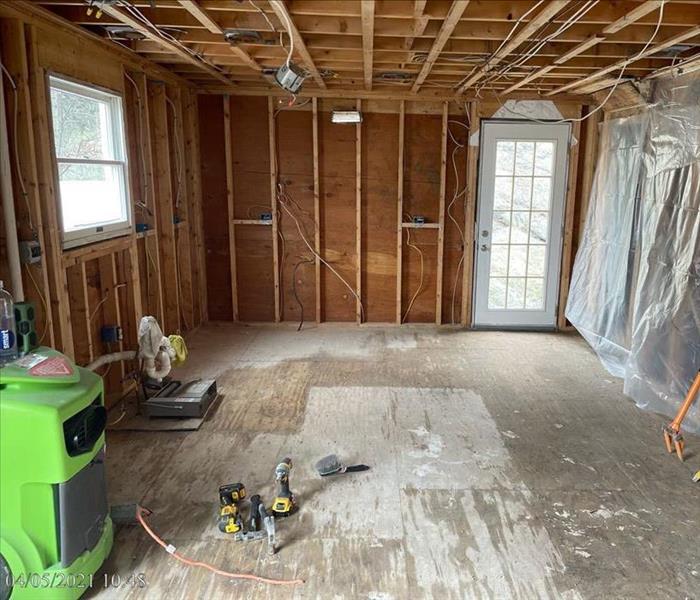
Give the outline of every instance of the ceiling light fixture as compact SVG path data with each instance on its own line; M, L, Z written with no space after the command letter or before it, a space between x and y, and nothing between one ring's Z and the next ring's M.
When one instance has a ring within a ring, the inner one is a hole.
M354 110L333 110L332 113L332 117L331 119L332 123L345 124L354 124L362 122L362 116L361 112Z

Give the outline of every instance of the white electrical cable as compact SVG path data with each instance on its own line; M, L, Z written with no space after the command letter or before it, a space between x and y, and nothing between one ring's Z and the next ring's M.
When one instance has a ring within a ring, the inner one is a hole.
M361 314L361 320L364 321L364 307L360 297L357 293L343 277L311 246L303 232L299 221L287 206L284 197L283 199L284 194L278 194L278 198L282 207L289 215L295 223L299 234L301 238L311 253L334 274L336 275L347 288L359 303Z
M179 142L179 136L178 132L179 126L179 119L176 107L172 100L165 94L165 100L172 110L173 116L173 127L175 151L177 166L176 176L177 188L175 199L175 208L179 209L181 194L182 181L183 163L182 159L183 159Z
M13 129L12 133L13 143L13 157L18 180L22 196L26 205L27 215L27 222L33 236L37 239L38 235L33 223L29 198L19 158L18 128L19 97L16 83L10 73L1 61L0 68L10 82L13 92Z
M511 29L506 37L501 43L498 48L485 59L483 63L474 66L468 75L458 82L453 88L459 88L463 83L469 79L479 66L483 66L488 65L489 61L497 54L510 39L513 35L518 27L525 18L544 2L544 0L538 0L538 2L525 12L516 22Z
M529 121L545 124L558 124L568 122L582 122L603 108L614 93L621 81L627 66L638 59L644 53L654 40L661 26L664 12L664 7L666 0L661 0L659 12L659 17L654 32L648 41L639 53L624 62L619 75L615 83L606 97L597 107L586 115L579 118L563 119L556 121L544 121L536 119L510 108L507 108L508 111L523 117ZM505 108L498 95L496 93L495 96L500 105Z
M424 284L424 255L420 248L415 244L411 243L410 236L410 228L406 228L407 236L407 246L417 251L420 257L420 272L419 285L411 299L407 308L400 322L404 323L410 312L416 299L422 291Z
M504 65L504 68L483 80L477 88L476 93L478 96L480 90L488 83L494 83L505 76L514 69L522 65L537 54L546 44L560 35L576 23L599 2L597 0L587 0L589 1L580 8L561 25L558 29L541 40L535 41L525 53L513 61Z
M125 70L124 74L127 80L131 83L134 88L137 101L137 108L139 115L138 120L138 124L140 144L137 150L140 159L143 191L143 197L141 202L147 213L152 214L147 202L148 196L148 179L146 169L145 150L146 146L144 136L145 127L143 121L144 112L141 94L136 82Z
M286 8L277 0L270 0L270 4L278 6L279 10L279 14L281 14L283 18L284 22L290 41L290 48L287 55L286 64L287 68L289 68L291 60L294 50L294 37L292 33L292 26L286 11Z

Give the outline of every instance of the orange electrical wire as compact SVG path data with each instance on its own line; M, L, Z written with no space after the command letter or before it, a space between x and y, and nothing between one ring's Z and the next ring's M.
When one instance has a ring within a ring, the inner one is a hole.
M137 506L136 516L140 524L151 537L173 557L181 562L190 566L201 567L219 575L231 578L249 580L272 585L297 585L305 583L302 579L290 580L285 580L271 579L249 574L235 573L227 572L216 568L204 562L190 560L177 553L172 545L167 544L159 537L154 532L146 522L142 515L147 514L151 513L140 506Z

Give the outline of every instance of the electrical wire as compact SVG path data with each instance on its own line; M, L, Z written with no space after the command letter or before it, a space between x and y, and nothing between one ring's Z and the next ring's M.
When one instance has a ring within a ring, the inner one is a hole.
M249 0L250 4L261 14L267 23L269 27L272 32L276 32L276 29L271 21L263 9L260 8L253 0Z
M111 293L114 292L120 288L126 287L126 283L121 283L115 285L112 289L107 292L102 300L98 303L93 311L90 316L89 321L92 322L97 313L99 309L109 298Z
M514 34L516 30L525 18L530 14L544 2L544 0L538 0L538 2L529 9L518 19L502 42L495 51L491 53L487 59L485 59L483 63L475 65L469 73L452 88L458 88L462 86L464 82L468 80L480 66L487 66L496 54L501 50Z
M183 162L183 157L181 151L179 140L179 135L178 131L179 127L179 118L177 113L177 109L173 101L165 94L165 100L172 110L173 120L173 128L175 152L177 166L176 177L177 188L175 198L175 208L179 210L180 203L182 182Z
M25 268L29 277L37 292L41 301L44 311L44 315L45 319L48 319L48 309L47 303L34 277L28 264L25 263ZM41 345L47 333L52 326L52 320L47 320L45 324L44 329L42 335L38 341L38 345Z
M294 265L293 273L292 286L294 296L300 308L300 321L298 326L297 331L301 331L304 323L304 308L303 304L300 299L297 292L296 282L297 276L297 271L300 266L311 263L315 264L315 258L308 258L298 257L303 259Z
M482 88L489 83L494 83L505 77L514 69L522 65L537 54L545 45L563 33L577 22L598 3L598 0L589 0L571 16L567 18L561 26L557 30L540 40L534 41L524 53L514 60L504 65L499 71L492 74L480 82L476 89L477 97Z
M286 211L295 223L299 234L305 244L311 253L323 264L340 280L356 299L360 307L361 315L361 320L364 321L364 315L365 313L363 304L358 294L334 267L319 254L308 241L307 237L304 235L299 221L291 211L280 194L278 198L283 210Z
M513 108L507 107L503 104L498 94L493 94L502 108L506 108L510 112L524 118L529 121L544 124L554 124L583 122L601 109L606 105L619 85L622 79L627 66L638 59L644 54L655 38L659 30L662 23L665 4L666 0L661 0L661 4L659 8L659 17L654 31L652 35L640 52L625 61L622 66L618 78L603 101L591 111L582 117L576 118L571 118L552 121L539 120L518 111Z
M411 243L410 234L410 228L406 228L407 238L407 246L417 251L420 257L420 272L419 285L410 301L408 306L400 322L404 323L413 306L416 299L419 296L423 289L424 283L424 255L421 249L415 244Z
M272 585L299 585L305 582L301 579L290 580L272 579L250 574L234 573L221 570L206 563L189 559L179 554L176 549L172 544L166 544L152 529L145 521L144 516L149 516L152 512L140 506L136 507L136 516L138 521L151 538L175 559L189 566L200 567L209 570L215 574L230 578L249 580Z
M290 47L287 55L286 64L287 68L289 68L291 60L294 50L294 38L292 32L292 26L285 7L282 4L280 13L283 18L285 26L286 27L290 42ZM270 0L270 4L281 4L278 0Z
M145 156L145 152L146 144L144 136L145 129L143 121L144 113L142 99L140 91L136 82L125 70L124 72L125 78L131 83L134 89L137 100L137 108L139 116L138 121L138 136L141 143L137 150L141 165L142 187L142 191L143 197L141 202L134 202L144 208L148 215L153 216L152 212L148 206L148 181Z
M16 83L5 65L0 60L0 68L10 82L13 92L13 129L12 133L14 154L13 155L16 172L22 196L26 205L27 213L27 222L34 239L38 239L37 231L33 223L28 194L19 158L18 131L18 123L19 101L18 92Z

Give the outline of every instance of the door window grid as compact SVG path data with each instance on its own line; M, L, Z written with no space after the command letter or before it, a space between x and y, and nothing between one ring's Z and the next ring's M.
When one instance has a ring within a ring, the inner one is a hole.
M544 310L544 283L546 276L546 256L550 215L554 157L556 145L554 141L498 140L496 150L495 186L488 302L489 309L534 310ZM508 192L507 199L503 196L504 190ZM507 239L502 238L507 231Z

